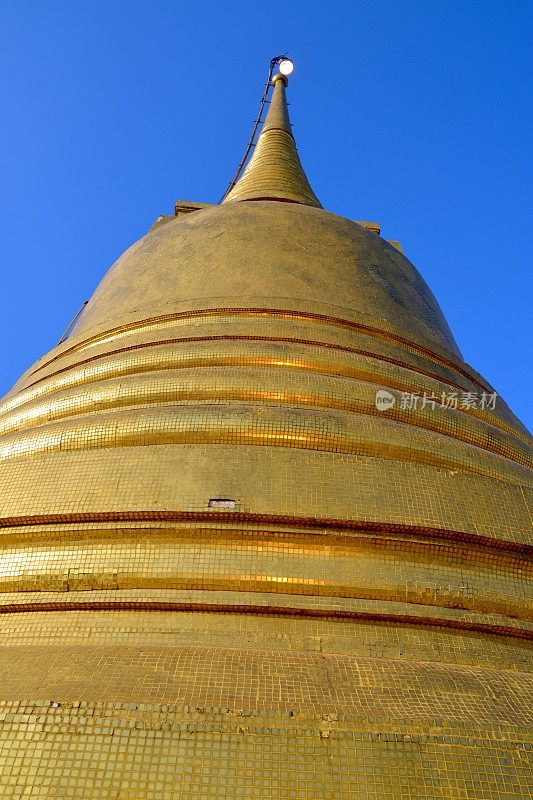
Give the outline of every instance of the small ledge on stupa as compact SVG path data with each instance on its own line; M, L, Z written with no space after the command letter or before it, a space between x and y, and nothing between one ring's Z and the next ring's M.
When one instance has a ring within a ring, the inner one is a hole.
M396 240L386 240L387 242L401 253L404 254L404 250L400 242Z
M352 220L357 224L363 227L379 236L381 231L381 227L380 223L374 221Z
M175 216L178 216L196 211L202 210L202 209L214 206L216 204L208 203L202 203L184 200L177 200L175 204Z
M212 207L216 204L207 203L203 203L184 200L176 200L174 208L174 215L164 214L159 215L148 231L153 231L168 222L175 219L178 216L201 210L208 207Z
M381 227L380 223L374 221L352 220L357 224L361 226L375 234L379 236L381 235ZM396 240L385 240L389 244L401 253L404 254L404 250L400 242Z

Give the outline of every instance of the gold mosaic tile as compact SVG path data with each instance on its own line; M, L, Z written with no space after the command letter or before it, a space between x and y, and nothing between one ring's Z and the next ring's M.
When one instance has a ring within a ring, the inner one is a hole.
M373 229L321 211L300 169L285 111L278 106L276 123L240 188L222 207L182 202L179 215L156 226L113 265L82 313L71 336L30 368L0 405L0 798L112 800L525 800L533 797L532 741L531 437L482 377L463 361L437 303L413 265ZM300 202L234 202L234 196L250 193ZM377 403L384 390L389 406Z

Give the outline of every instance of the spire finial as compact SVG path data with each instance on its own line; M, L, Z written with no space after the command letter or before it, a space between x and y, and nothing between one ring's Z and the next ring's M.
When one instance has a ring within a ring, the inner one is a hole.
M286 64L292 73L292 62L286 60L279 63L280 71L272 78L273 92L269 109L253 154L241 177L231 189L222 202L228 202L250 200L272 200L292 202L322 208L321 204L311 188L300 161L292 132L287 106L285 91L288 81L287 75L281 68Z

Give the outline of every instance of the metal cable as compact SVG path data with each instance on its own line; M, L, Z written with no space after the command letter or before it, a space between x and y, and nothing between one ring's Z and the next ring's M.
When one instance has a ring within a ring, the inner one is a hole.
M272 58L270 62L267 81L262 95L258 114L255 120L251 135L247 147L235 174L220 201L221 203L227 197L237 182L244 167L250 152L254 144L254 138L261 120L262 115L267 98L275 65L287 57L285 54Z

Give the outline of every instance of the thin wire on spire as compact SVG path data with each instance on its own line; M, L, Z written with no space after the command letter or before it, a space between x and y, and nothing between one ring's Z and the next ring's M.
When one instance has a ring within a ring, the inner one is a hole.
M271 82L275 66L282 60L287 58L287 54L283 54L272 58L269 65L268 77L265 85L261 99L258 113L256 117L250 138L244 154L234 176L228 186L224 194L219 201L221 203L231 191L237 182L241 174L250 153L255 144L254 139L260 123L265 104L268 102L267 97L271 86Z

